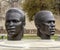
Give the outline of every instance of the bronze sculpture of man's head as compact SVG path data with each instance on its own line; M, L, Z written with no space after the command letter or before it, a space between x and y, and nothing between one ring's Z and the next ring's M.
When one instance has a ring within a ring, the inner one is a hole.
M21 40L21 39L23 36L24 29L25 21L25 17L23 11L18 9L19 8L12 8L8 10L6 14L6 18L5 25L8 35L7 33L8 40Z
M54 35L55 29L55 20L54 16L51 11L44 10L39 12L35 15L34 19L35 23L35 24L37 28L37 35L43 39L50 39L50 36L53 35Z

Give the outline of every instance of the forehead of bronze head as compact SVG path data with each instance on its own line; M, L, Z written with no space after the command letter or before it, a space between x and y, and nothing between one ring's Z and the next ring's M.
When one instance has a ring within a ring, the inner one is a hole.
M13 9L9 9L6 14L6 20L10 20L11 18L11 20L15 18L15 19L19 19L24 18L24 16L23 12L17 9L11 8Z
M44 21L55 20L53 15L51 11L42 11L38 12L35 16L37 16L35 18L41 21Z

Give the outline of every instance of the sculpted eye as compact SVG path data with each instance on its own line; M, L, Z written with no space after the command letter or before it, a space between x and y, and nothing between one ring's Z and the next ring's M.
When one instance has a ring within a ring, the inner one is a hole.
M8 20L7 20L5 25L9 25L10 21Z
M55 21L52 22L55 23Z
M49 21L46 23L51 23L51 21Z
M5 22L10 23L10 21L8 20Z
M46 23L51 23L51 22L55 23L55 21L49 21Z
M17 20L13 20L14 23L20 22Z

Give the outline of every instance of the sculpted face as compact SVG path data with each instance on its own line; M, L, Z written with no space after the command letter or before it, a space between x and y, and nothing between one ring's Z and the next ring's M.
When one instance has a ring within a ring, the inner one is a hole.
M21 15L18 13L10 13L9 16L6 17L6 28L9 35L9 36L13 36L11 37L15 36L21 32L22 21L20 21L21 19Z
M45 35L54 35L55 31L55 19L52 13L53 12L47 11L42 11L38 12L35 16L35 24L38 30L38 34L40 34L42 33L43 35L47 34ZM42 37L43 37L43 36L42 35ZM40 33L39 33L39 32L40 32Z
M6 39L11 40L21 40L21 39L23 36L25 23L25 17L23 13L23 12L18 9L14 8L10 9L9 9L6 14L6 18L5 25L7 32L8 35L7 36L8 38Z
M46 16L45 18L46 18L41 24L41 28L42 26L41 32L46 34L49 35L54 35L55 31L55 21L54 17L50 16Z

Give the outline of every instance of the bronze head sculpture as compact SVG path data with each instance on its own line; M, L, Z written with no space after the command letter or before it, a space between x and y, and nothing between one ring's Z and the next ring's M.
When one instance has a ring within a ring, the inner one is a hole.
M25 23L25 16L22 10L20 10L17 8L12 8L8 10L6 14L6 18L5 25L8 35L7 33L7 39L10 40L21 40L21 39L23 36Z
M40 38L41 36L41 39L50 39L50 36L53 35L54 35L55 29L55 19L51 11L50 11L45 10L41 11L37 13L36 14L34 18L35 25L37 28L37 34Z

